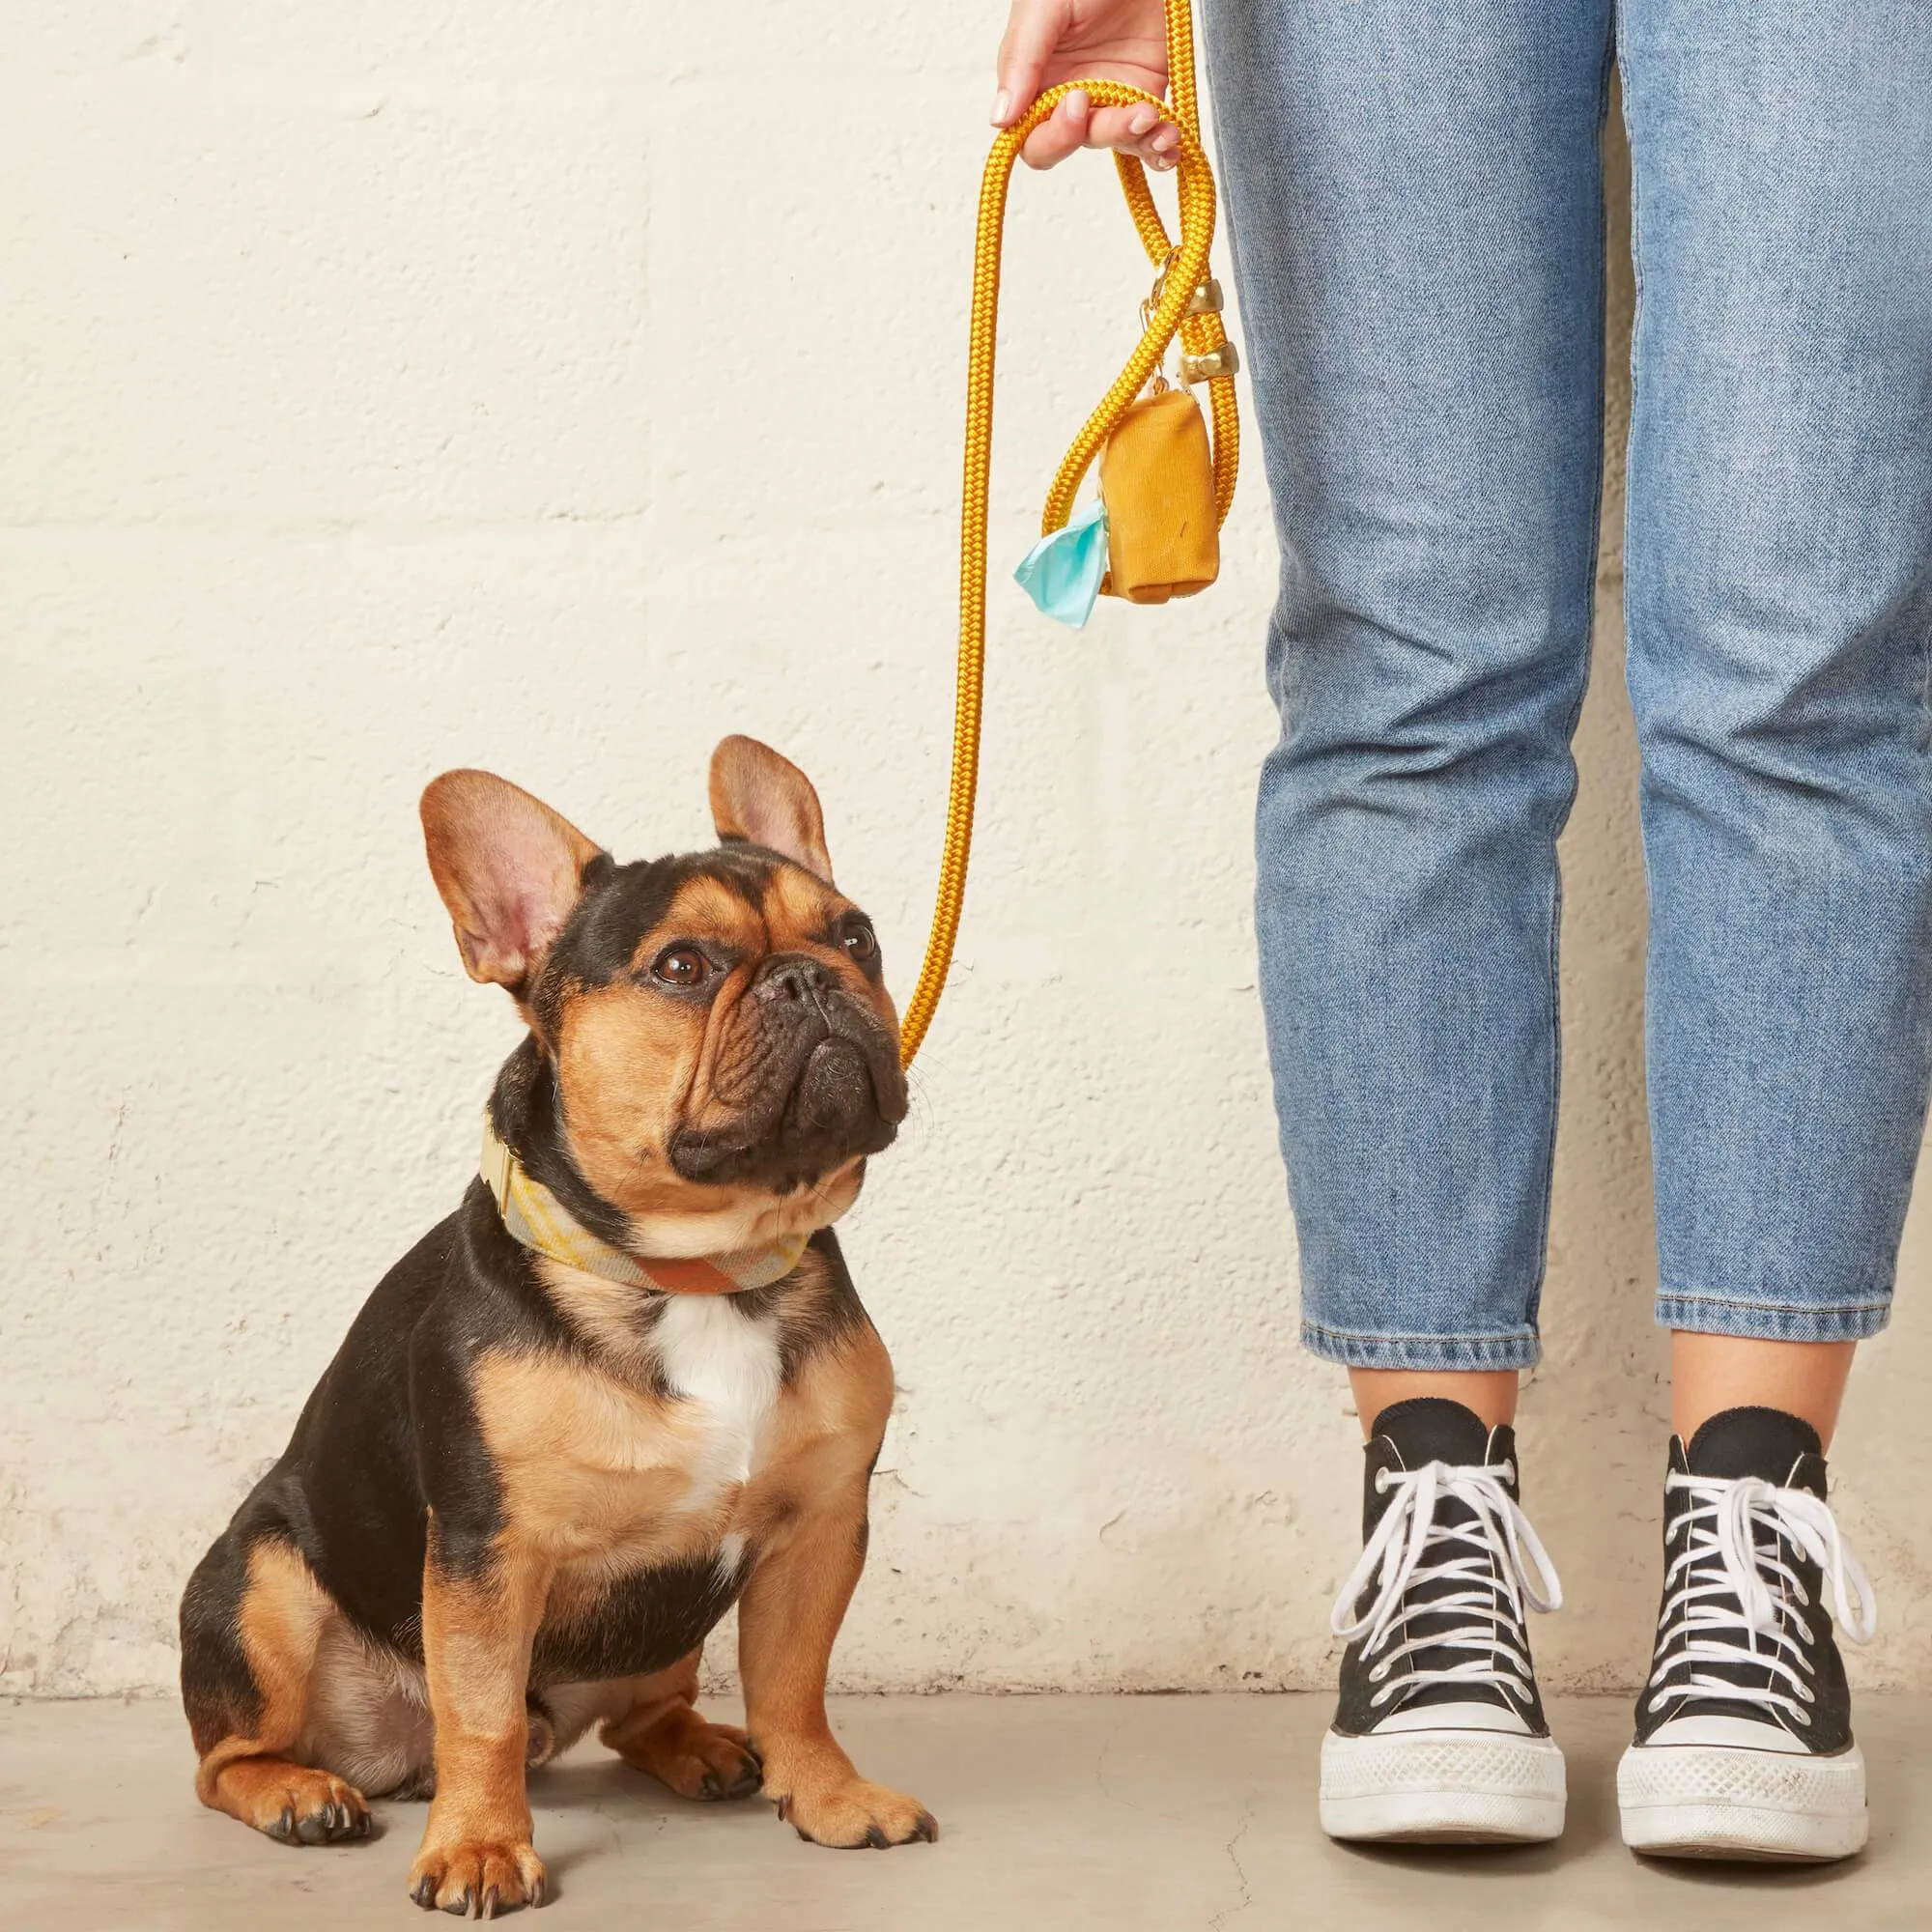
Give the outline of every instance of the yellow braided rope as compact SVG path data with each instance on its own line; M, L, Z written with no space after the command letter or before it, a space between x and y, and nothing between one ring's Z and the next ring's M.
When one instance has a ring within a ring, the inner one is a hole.
M1172 109L1142 91L1106 78L1059 84L1041 95L1024 118L996 137L983 173L978 219L971 315L961 524L958 666L950 796L934 914L925 955L901 1023L901 1062L910 1065L926 1034L946 982L956 939L970 858L977 787L984 667L988 499L1003 226L1011 171L1025 140L1076 87L1095 107L1152 104L1180 128L1178 167L1180 241L1171 243L1138 158L1116 156L1122 186L1148 255L1162 272L1161 296L1132 355L1071 445L1053 481L1041 517L1042 535L1065 526L1077 489L1095 456L1154 372L1178 332L1190 355L1210 352L1227 340L1219 314L1186 312L1206 275L1217 211L1212 173L1201 145L1190 0L1165 0ZM1233 498L1238 462L1238 431L1233 377L1216 377L1209 382L1217 516L1224 522Z

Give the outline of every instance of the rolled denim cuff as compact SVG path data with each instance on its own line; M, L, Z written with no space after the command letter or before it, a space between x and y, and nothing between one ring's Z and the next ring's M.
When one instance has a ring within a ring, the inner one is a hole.
M1891 1299L1889 1293L1848 1303L1810 1305L1775 1304L1763 1301L1681 1292L1661 1286L1656 1300L1656 1321L1666 1328L1742 1338L1800 1342L1836 1342L1864 1340L1880 1332L1889 1322Z
M1541 1357L1540 1338L1532 1327L1487 1335L1410 1335L1340 1330L1304 1319L1301 1327L1301 1345L1316 1356L1352 1368L1421 1371L1520 1370L1535 1365Z

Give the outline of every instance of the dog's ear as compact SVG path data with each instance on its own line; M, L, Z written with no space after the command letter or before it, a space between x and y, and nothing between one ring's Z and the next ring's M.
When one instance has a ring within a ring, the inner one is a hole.
M834 878L825 840L820 802L810 782L800 770L766 745L743 735L724 739L713 753L709 782L710 803L718 835L724 839L748 841L780 853L830 884Z
M472 979L523 992L579 896L584 868L601 849L553 810L510 782L476 769L443 773L425 789L420 808L430 869L452 921L465 967Z

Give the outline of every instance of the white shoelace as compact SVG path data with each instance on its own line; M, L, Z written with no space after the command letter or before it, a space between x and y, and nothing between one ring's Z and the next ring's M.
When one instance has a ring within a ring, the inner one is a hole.
M1331 1630L1347 1642L1365 1637L1364 1655L1379 1657L1368 1675L1383 1687L1371 1695L1372 1707L1432 1684L1450 1683L1476 1690L1505 1688L1525 1703L1535 1696L1530 1661L1519 1636L1526 1605L1542 1613L1561 1608L1561 1585L1548 1556L1506 1484L1514 1481L1514 1466L1459 1466L1434 1461L1413 1471L1378 1470L1376 1490L1395 1493L1342 1590L1331 1615ZM1411 1670L1396 1682L1387 1681L1397 1662L1423 1649L1467 1651L1467 1659L1450 1666ZM1392 1634L1414 1617L1446 1615L1468 1619L1452 1628L1408 1639L1380 1655ZM1450 1498L1468 1508L1470 1520L1446 1523L1436 1521L1437 1503ZM1418 1602L1406 1601L1413 1585L1439 1582L1457 1586ZM1356 1613L1356 1602L1378 1571L1377 1595L1365 1611Z
M1758 1529L1795 1548L1827 1578L1838 1628L1853 1643L1867 1644L1876 1631L1877 1604L1865 1571L1846 1545L1830 1507L1806 1491L1773 1484L1761 1478L1722 1479L1671 1473L1666 1492L1690 1493L1686 1548L1668 1565L1658 1650L1665 1654L1680 1635L1687 1641L1653 1672L1647 1708L1653 1712L1685 1695L1704 1694L1782 1712L1805 1728L1815 1694L1807 1681L1814 1670L1805 1650L1813 1636L1802 1613L1811 1603L1802 1581L1775 1543L1760 1543ZM1695 1667L1717 1663L1764 1670L1768 1681L1761 1685L1735 1683Z

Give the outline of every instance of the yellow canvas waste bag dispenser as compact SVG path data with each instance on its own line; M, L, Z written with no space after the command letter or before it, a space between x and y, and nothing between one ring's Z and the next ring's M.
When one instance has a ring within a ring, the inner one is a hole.
M935 909L924 959L901 1023L901 1056L909 1065L925 1036L951 968L970 858L977 783L984 665L988 502L1002 234L1010 175L1022 144L1076 87L1097 107L1151 104L1178 126L1179 240L1170 237L1154 205L1145 169L1134 156L1114 156L1131 218L1158 276L1142 311L1141 340L1061 462L1041 514L1041 541L1027 563L1040 559L1056 613L1078 623L1103 582L1132 602L1158 602L1204 588L1218 569L1218 530L1232 503L1238 464L1235 351L1222 324L1222 293L1208 271L1216 213L1214 181L1201 140L1189 0L1166 0L1171 106L1111 78L1068 82L1045 91L1021 120L996 136L983 172L979 209L970 331L962 492L958 667L949 804ZM1096 456L1118 435L1122 443L1103 467L1102 499L1073 516L1074 497ZM1179 392L1166 387L1161 365L1178 337ZM1206 386L1211 445L1193 391Z
M1099 457L1100 495L1107 528L1107 572L1098 589L1137 604L1157 604L1197 593L1214 582L1219 570L1219 526L1208 436L1198 405L1185 391L1168 388L1135 401L1106 442Z

